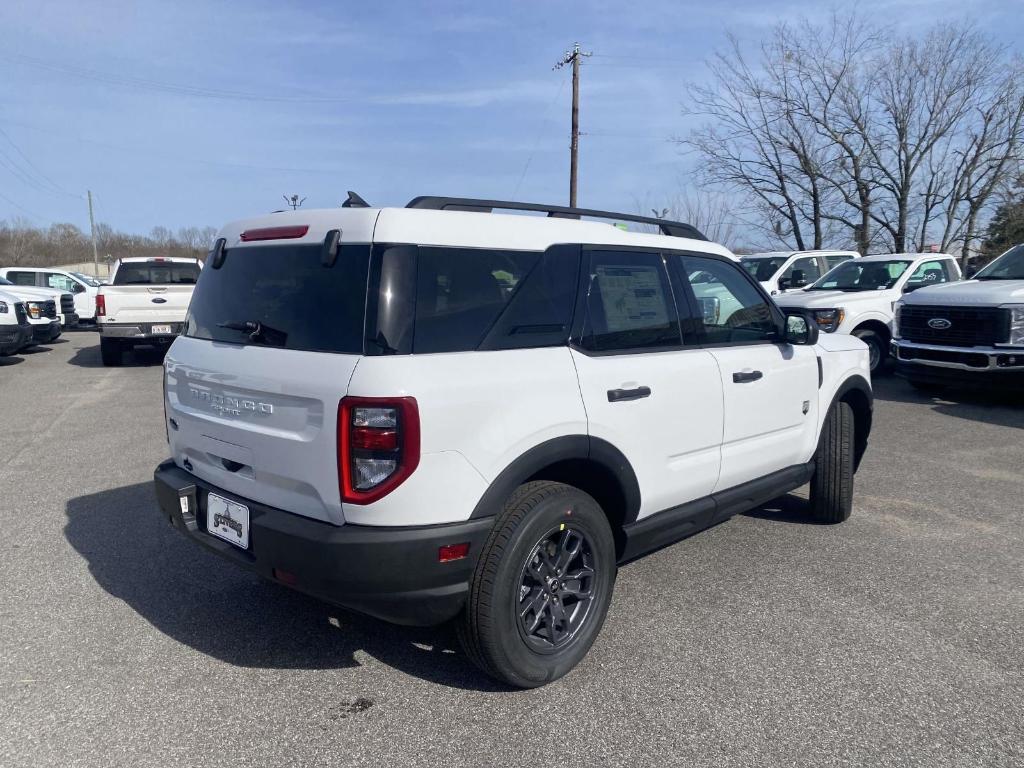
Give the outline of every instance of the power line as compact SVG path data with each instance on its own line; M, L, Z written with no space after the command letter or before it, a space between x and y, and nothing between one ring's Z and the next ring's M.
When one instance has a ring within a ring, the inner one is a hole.
M305 95L286 95L249 92L190 85L122 75L74 66L58 64L41 59L20 55L0 55L0 60L18 63L74 77L116 86L205 98L263 102L308 103L364 103L352 98L328 97Z
M523 169L512 196L513 201L517 197L521 186L538 148L545 128L548 116L554 104L560 99L565 87L565 80L562 79L554 98L550 101L545 109L535 141Z
M13 140L7 132L0 128L0 134L13 148L24 161L27 166L32 170L50 186L54 192L81 200L83 196L69 192L55 182L33 163L30 159Z

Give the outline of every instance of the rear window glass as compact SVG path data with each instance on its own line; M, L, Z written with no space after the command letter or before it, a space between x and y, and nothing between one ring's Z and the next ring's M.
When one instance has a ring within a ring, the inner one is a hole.
M326 268L322 263L320 245L243 247L227 249L222 267L203 270L191 301L185 332L190 337L238 344L272 346L296 350L362 354L369 245L342 245L334 265Z
M169 262L161 263L140 262L136 263L125 263L120 266L115 274L113 285L158 284L195 284L200 274L199 264L193 263L179 263Z

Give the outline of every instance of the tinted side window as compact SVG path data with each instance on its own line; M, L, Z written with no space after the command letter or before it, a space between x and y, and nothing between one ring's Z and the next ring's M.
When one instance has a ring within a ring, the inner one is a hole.
M821 275L817 260L815 257L805 257L796 260L784 274L782 278L790 281L790 284L796 287L808 284L817 280ZM794 283L794 278L802 278Z
M827 264L829 270L840 264L853 258L852 256L844 254L845 255L826 255L825 257Z
M911 288L918 288L928 285L942 283L950 281L949 269L948 263L942 260L934 260L922 263L908 279L907 286Z
M698 304L705 344L750 343L776 340L778 331L771 305L744 275L739 267L728 262L702 257L684 256L680 259Z
M500 316L526 276L532 271L540 259L541 253L476 249L444 248L420 246L418 251L415 322L412 349L416 353L432 353L476 350Z
M587 264L586 309L581 344L585 350L608 352L681 346L680 329L675 304L662 257L659 253L634 252L593 251L585 254Z
M31 286L36 286L36 276L34 272L16 271L7 272L7 277L14 285Z

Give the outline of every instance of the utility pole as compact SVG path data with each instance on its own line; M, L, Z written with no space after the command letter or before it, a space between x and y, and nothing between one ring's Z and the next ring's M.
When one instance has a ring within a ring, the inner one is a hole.
M285 199L287 204L291 206L293 210L297 210L302 204L305 201L306 197L299 198L299 195L294 194L289 197L288 195L283 195L284 199Z
M569 207L576 207L577 195L579 125L579 71L581 57L590 57L593 52L582 52L578 41L571 51L566 51L562 59L553 66L556 70L570 64L572 68L572 98L571 121L570 168L570 182Z
M91 190L88 190L87 193L91 234L92 246L94 258L94 274L97 279L99 278L98 261L98 257L95 226Z

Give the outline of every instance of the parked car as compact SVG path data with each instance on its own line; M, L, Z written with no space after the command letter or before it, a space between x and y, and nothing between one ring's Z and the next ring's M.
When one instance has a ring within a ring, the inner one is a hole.
M972 386L1014 387L1020 389L1024 383L1024 245L1019 245L1006 252L967 281L925 288L902 298L896 305L896 327L891 350L897 362L897 371L917 387L925 388L941 384L966 384Z
M120 260L115 264L110 284L99 286L96 297L96 319L99 332L102 362L106 366L116 366L122 362L123 353L139 345L167 347L180 332L202 263L194 258L161 258L131 257Z
M61 317L54 294L61 296L60 292L50 289L30 288L14 285L4 278L0 278L0 290L15 297L23 303L29 323L32 329L32 335L26 347L50 343L59 338L62 333ZM74 312L67 317L75 318Z
M18 297L0 290L0 357L14 354L22 349L30 343L32 335L32 331L24 304Z
M73 295L58 289L17 284L0 275L0 286L7 286L6 291L22 297L27 302L53 300L57 312L56 318L62 328L73 328L77 326L79 319L75 309L74 299Z
M839 265L806 289L775 297L782 308L802 308L811 311L821 329L827 333L851 334L868 344L872 372L878 371L888 359L890 341L893 334L894 305L903 295L926 286L958 281L961 277L959 266L953 257L945 254L910 254L869 255Z
M805 311L786 317L728 251L686 224L568 208L452 198L416 198L405 208L346 208L278 213L226 225L200 275L184 330L164 358L166 426L171 457L154 471L161 512L188 538L236 564L301 591L396 623L430 625L454 619L468 656L489 674L514 686L536 687L562 676L583 658L603 625L618 566L810 482L810 517L836 523L850 515L854 473L868 441L872 403L867 348L851 336L821 335ZM738 307L711 320L701 313L699 273L710 273ZM582 215L653 224L664 234L629 233L601 222L571 220ZM495 215L494 209L548 212L549 216Z
M831 269L848 260L861 257L857 251L838 251L820 250L818 251L785 251L760 253L742 256L740 260L746 270L773 296L810 285Z
M71 294L73 301L73 310L80 320L95 321L95 298L99 284L96 279L81 273L68 271L56 268L7 267L0 269L0 275L15 284L29 287L33 286L57 290L64 294Z

